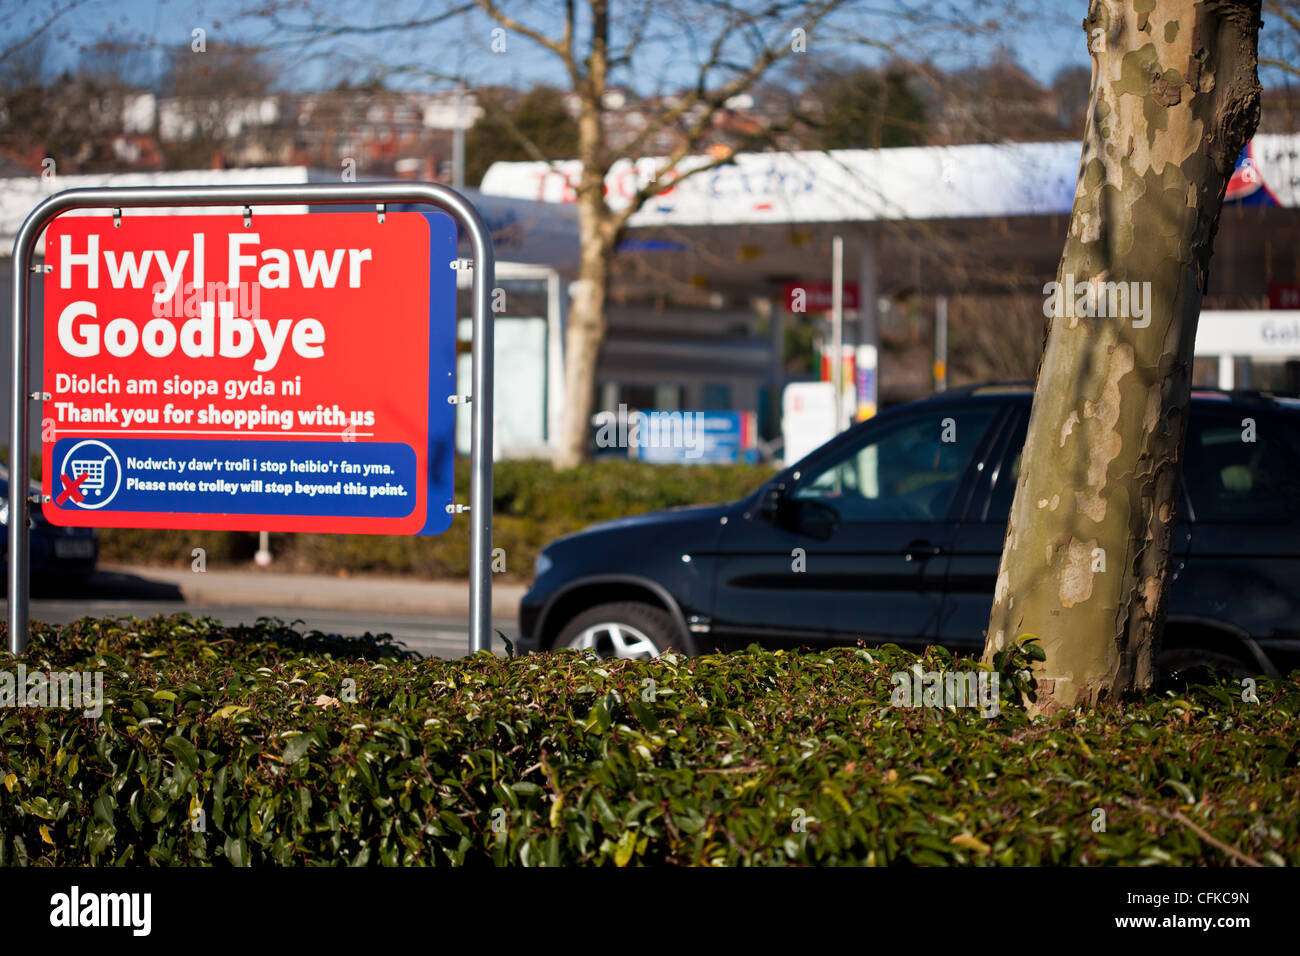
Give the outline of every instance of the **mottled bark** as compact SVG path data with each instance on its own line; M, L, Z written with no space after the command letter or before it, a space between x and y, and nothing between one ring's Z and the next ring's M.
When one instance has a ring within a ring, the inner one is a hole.
M609 231L603 196L597 191L594 199L578 196L581 243L579 271L567 317L565 349L565 399L562 429L553 467L560 469L577 467L585 458L591 429L596 366L606 327L605 309L608 275L609 246L606 237Z
M1255 67L1261 2L1199 2L1195 0L1093 1L1084 27L1093 61L1093 89L1070 228L1050 304L1052 309L1019 480L1005 540L984 658L1030 633L1039 638L1047 657L1036 669L1039 711L1144 692L1151 687L1166 603L1171 540L1177 516L1182 446L1189 400L1193 344L1224 192L1238 155L1257 125L1260 90Z

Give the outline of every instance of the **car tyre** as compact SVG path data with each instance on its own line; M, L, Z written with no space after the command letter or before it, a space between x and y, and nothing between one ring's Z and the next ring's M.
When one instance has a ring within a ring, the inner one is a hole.
M582 612L567 623L556 638L552 647L591 651L601 657L638 660L648 660L670 651L684 652L684 644L672 617L663 609L645 603L625 601L599 605Z

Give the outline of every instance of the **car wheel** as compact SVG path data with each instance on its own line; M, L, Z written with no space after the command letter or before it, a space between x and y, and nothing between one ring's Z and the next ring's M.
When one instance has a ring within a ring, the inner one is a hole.
M579 614L564 627L554 642L554 647L590 651L600 657L635 660L649 660L671 650L682 650L675 623L667 612L651 605L635 602L618 602L599 605Z

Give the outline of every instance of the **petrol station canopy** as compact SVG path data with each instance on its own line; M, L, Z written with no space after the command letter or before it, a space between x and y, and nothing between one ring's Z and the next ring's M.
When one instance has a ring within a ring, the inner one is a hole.
M904 289L924 293L1009 290L1047 282L1056 272L1077 180L1082 145L1078 141L905 148L735 154L724 164L688 177L631 216L626 249L654 265L615 272L624 292L654 294L667 284L744 296L794 280L827 280L830 236L874 241L882 294ZM1211 294L1253 300L1265 296L1268 282L1299 280L1300 134L1255 136L1243 153L1228 189L1212 271ZM499 162L490 167L481 186L483 193L563 205L572 203L581 163ZM674 174L660 158L617 163L605 181L610 206L625 206L640 184ZM678 166L682 172L710 163L709 157L690 157Z

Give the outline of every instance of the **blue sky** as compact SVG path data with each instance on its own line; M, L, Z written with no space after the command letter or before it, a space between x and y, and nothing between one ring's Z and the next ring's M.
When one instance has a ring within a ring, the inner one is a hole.
M255 6L248 0L88 0L61 22L48 47L52 69L75 67L81 50L107 35L164 46L188 45L194 27L205 29L209 45L231 40L282 45L291 64L283 83L289 89L308 89L335 83L342 77L360 81L370 65L392 68L431 65L445 72L462 72L491 81L529 85L537 81L562 82L563 77L550 56L523 39L510 37L510 57L487 61L486 52L491 24L477 17L461 19L416 33L361 39L350 37L316 45L315 56L305 57L292 34L272 29L265 20L240 15ZM1085 0L1001 0L864 0L859 22L863 33L874 36L883 29L906 31L906 11L911 8L958 23L999 21L1005 25L996 35L985 30L972 37L959 30L922 30L901 40L913 57L933 56L941 66L952 67L987 59L999 45L1011 51L1017 61L1042 81L1049 81L1062 67L1088 64L1080 22L1087 11ZM383 4L314 0L296 3L272 0L263 6L280 6L285 20L296 24L327 23L347 28L376 19L425 14L446 6L438 0L392 0ZM662 24L664 35L652 57L663 70L653 83L688 82L693 74L679 28ZM49 6L14 0L0 2L4 47L32 29ZM547 4L541 1L510 4L502 4L545 28ZM439 85L422 76L407 81L413 85ZM623 9L633 9L635 0L628 0ZM326 54L335 54L326 66Z
M431 14L460 0L260 0L0 0L0 49L8 46L40 24L50 8L78 4L49 34L47 67L53 72L76 66L82 50L109 35L160 48L189 45L192 29L204 28L210 45L234 41L278 46L287 65L281 85L288 89L316 89L346 79L358 82L375 69L408 71L389 80L393 85L432 88L449 85L429 76L426 66L436 73L466 75L475 81L527 86L539 81L565 85L565 76L552 57L523 38L511 37L508 57L491 57L487 48L492 23L476 14L423 30L358 38L354 35L318 42L305 51L293 30L276 29L264 18L248 12L276 8L287 22L303 27L322 24L343 29ZM1080 24L1087 11L1087 0L857 0L854 25L869 38L890 33L912 59L930 59L948 69L986 60L1001 47L1040 81L1047 82L1064 67L1089 65ZM694 82L693 57L701 53L689 46L694 32L659 19L660 37L647 40L647 59L656 74L617 78L644 91ZM548 12L556 7L555 0L498 0L500 5L549 33ZM616 0L616 23L626 23L641 0ZM1267 18L1261 48L1281 34ZM924 26L909 34L908 12L926 17ZM1276 83L1282 75L1265 70L1260 76L1266 86ZM860 47L851 55L870 62L873 54ZM964 30L971 23L999 25L996 29Z

